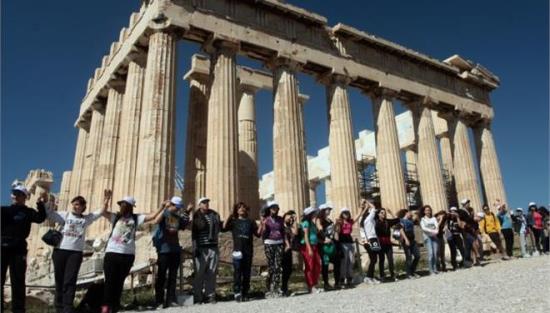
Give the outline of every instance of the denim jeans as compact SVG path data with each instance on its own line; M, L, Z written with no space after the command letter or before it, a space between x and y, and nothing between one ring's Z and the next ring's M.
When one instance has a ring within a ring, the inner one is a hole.
M418 247L415 241L411 241L409 246L407 246L403 245L403 249L405 254L406 260L406 271L408 276L415 274L417 266L419 261L420 255L418 248Z
M437 268L438 244L438 238L436 237L426 237L424 241L424 245L426 246L428 253L428 264L430 273L432 273L437 272Z

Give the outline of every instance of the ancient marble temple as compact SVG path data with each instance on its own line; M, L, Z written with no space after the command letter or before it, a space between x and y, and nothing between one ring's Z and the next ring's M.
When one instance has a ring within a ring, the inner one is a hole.
M100 206L104 188L113 189L115 200L127 195L135 195L138 213L155 210L162 201L174 193L175 166L176 134L175 95L180 77L176 77L177 43L183 41L189 45L200 45L204 53L193 57L192 67L185 76L190 88L188 103L184 174L184 201L193 202L204 195L212 199L211 206L227 217L234 202L243 200L257 210L261 202L257 163L256 105L255 96L258 89L271 90L273 94L273 172L271 176L272 198L278 202L283 211L291 209L300 211L309 205L315 205L315 188L320 178L310 166L305 151L303 106L308 97L299 93L298 73L312 75L326 90L326 103L309 103L329 112L327 168L323 177L334 208L348 207L355 211L359 204L358 161L357 144L353 134L349 90L357 88L372 105L375 129L372 136L382 205L393 212L409 206L405 194L403 149L416 166L422 201L437 211L446 209L449 204L443 169L450 173L457 199L469 198L474 208L479 209L483 201L506 200L491 124L494 112L489 93L499 86L499 79L482 66L456 55L440 61L341 23L331 26L325 17L280 1L268 0L146 0L138 12L131 14L128 26L124 28L89 80L75 125L78 136L72 170L63 175L60 206L63 210L74 195L84 195L92 208ZM404 105L409 111L412 140L406 146L400 145L396 105ZM261 70L238 66L237 55L261 61L265 67ZM106 224L96 223L91 234L104 232Z

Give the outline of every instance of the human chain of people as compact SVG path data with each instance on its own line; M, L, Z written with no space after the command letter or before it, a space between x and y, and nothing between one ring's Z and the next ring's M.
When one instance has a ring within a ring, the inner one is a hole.
M136 231L145 224L159 225L152 233L152 243L157 252L155 288L155 308L178 306L176 291L176 279L181 262L182 248L178 235L179 231L191 230L194 271L192 294L194 304L217 303L216 293L218 270L220 260L219 237L220 231L232 233L233 296L236 302L249 301L255 237L262 238L268 266L265 298L287 297L293 294L289 282L296 264L302 264L293 258L293 252L298 252L303 262L303 271L308 294L355 287L358 281L371 285L398 280L395 270L393 251L396 242L405 253L405 279L419 279L418 268L420 254L414 226L421 228L423 245L426 249L429 275L480 265L484 258L483 237L488 237L495 254L490 257L507 261L514 258L514 233L519 237L519 258L548 255L550 222L548 209L530 202L527 211L520 207L512 211L498 199L491 208L488 204L476 212L468 199L462 199L460 208L454 207L434 213L428 204L417 210L401 209L395 218L382 207L377 207L370 201L362 198L358 215L352 217L350 208L339 208L335 220L330 219L333 208L330 204L305 208L301 217L293 210L287 210L282 216L277 202L270 202L260 210L261 216L259 222L249 217L250 207L244 202L236 202L228 219L222 220L216 210L209 206L210 198L202 197L194 204L184 205L181 197L175 196L161 203L157 209L148 214L135 214L136 199L128 195L116 201L118 211L111 210L112 191L105 189L102 210L87 213L87 200L81 196L73 197L68 211L57 211L47 205L48 193L41 194L36 205L36 210L27 206L28 191L23 185L15 185L11 191L11 205L2 207L2 291L9 271L12 291L12 312L25 312L25 285L27 241L32 223L41 223L48 219L59 225L60 231L51 230L41 239L54 247L52 255L55 275L55 307L58 312L73 312L78 275L82 262L87 227L102 217L110 221L111 229L106 245L103 263L104 280L101 313L118 312L125 281L134 263L136 251ZM355 271L357 241L364 248L369 258L368 268L364 275ZM451 269L446 266L445 243L450 248ZM360 238L354 238L354 226L359 228ZM375 277L376 263L379 267L379 276ZM386 263L389 272L386 276ZM333 275L330 279L330 267Z

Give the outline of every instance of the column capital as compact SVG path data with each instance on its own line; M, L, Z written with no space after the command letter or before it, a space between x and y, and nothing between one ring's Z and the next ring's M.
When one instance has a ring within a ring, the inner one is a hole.
M301 106L304 106L306 103L310 98L310 96L305 94L300 93L298 96L298 100Z
M105 114L106 100L102 98L96 98L92 104L91 106L93 110L93 111L97 111L102 114Z
M228 55L232 55L238 53L240 50L240 43L239 41L227 38L220 38L216 36L212 36L204 42L202 46L203 50L210 54L218 54L220 53Z
M295 72L300 71L303 65L298 61L290 58L288 57L278 56L266 61L265 65L272 70L275 70L279 68L285 68L291 71L291 72Z
M338 85L343 87L349 85L353 79L351 77L344 74L336 73L331 72L326 74L321 75L318 77L318 81L322 84L329 86L330 85Z
M373 99L382 97L383 98L392 99L392 100L398 96L399 95L399 91L385 87L379 87L363 92Z
M490 130L492 126L492 120L490 119L481 119L476 122L475 123L472 127L473 128L483 129L487 129Z

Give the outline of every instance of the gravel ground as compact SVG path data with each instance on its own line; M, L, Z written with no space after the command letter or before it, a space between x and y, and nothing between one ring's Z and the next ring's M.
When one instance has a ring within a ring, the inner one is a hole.
M373 286L362 284L353 289L276 299L256 300L244 303L226 302L160 310L155 311L164 313L181 312L229 312L234 313L241 312L248 313L271 312L307 313L320 312L324 313L351 312L374 312L378 313L391 312L451 312L455 313L470 312L550 312L550 256L540 256L531 258L491 263L484 266L410 280L405 280L394 283L386 283Z

